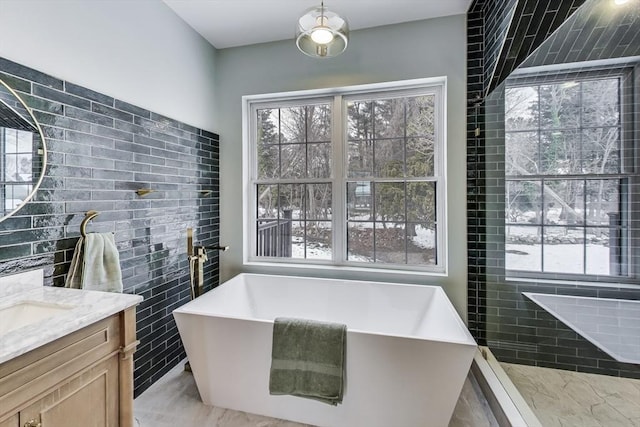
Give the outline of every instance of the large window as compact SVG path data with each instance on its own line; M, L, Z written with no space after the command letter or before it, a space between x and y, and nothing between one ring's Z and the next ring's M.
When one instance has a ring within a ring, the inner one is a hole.
M444 217L445 213L443 83L416 86L415 82L410 88L397 88L366 92L361 88L337 90L330 95L302 97L298 95L258 100L247 99L248 124L247 165L249 194L246 199L248 261L308 263L419 269L444 272Z
M635 237L630 226L639 217L632 197L637 197L637 175L635 171L633 138L626 138L633 115L628 109L631 105L622 102L629 80L622 71L546 77L525 78L505 88L505 203L506 269L514 273L533 273L556 277L583 275L606 277L634 276L631 260Z

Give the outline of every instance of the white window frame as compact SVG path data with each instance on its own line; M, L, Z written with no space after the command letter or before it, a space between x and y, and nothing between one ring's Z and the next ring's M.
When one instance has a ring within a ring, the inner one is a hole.
M615 179L627 179L630 188L626 198L628 220L627 227L628 246L625 248L628 261L627 274L619 275L601 275L585 273L573 273L527 270L505 269L508 280L519 281L534 280L542 283L546 282L553 283L578 281L583 284L593 284L599 286L608 284L623 285L628 282L636 284L640 267L637 263L638 230L634 226L638 221L638 212L634 207L638 206L638 166L632 159L634 153L638 153L637 138L631 133L638 132L633 123L638 118L638 112L626 111L629 107L623 99L629 96L637 83L633 81L631 67L618 65L619 61L615 61L594 61L591 65L601 65L603 69L585 67L583 63L579 63L580 67L568 67L542 66L522 69L512 75L518 78L515 84L507 84L504 88L523 86L551 84L566 81L585 81L597 79L616 78L621 80L619 97L620 137L623 142L620 151L627 151L624 171L608 174L582 174L582 178L565 178L561 175L535 175L532 179L546 178L552 180L585 179L605 179L613 177ZM504 231L509 226L505 216ZM585 222L581 227L588 228ZM539 127L534 131L541 132ZM505 199L507 197L505 184ZM584 268L586 269L586 255Z
M447 242L447 158L446 77L438 77L334 88L242 96L243 121L243 264L249 266L267 266L289 268L317 269L336 268L348 270L446 276L448 271ZM347 145L347 128L342 118L348 100L400 96L413 96L433 93L436 97L435 108L434 177L423 181L436 180L436 238L437 265L394 264L347 261L346 217ZM324 102L332 102L332 161L330 178L308 178L297 182L332 182L332 212L333 260L326 260L256 256L256 231L254 214L256 210L255 185L261 182L257 178L257 133L256 118L258 109L275 108Z

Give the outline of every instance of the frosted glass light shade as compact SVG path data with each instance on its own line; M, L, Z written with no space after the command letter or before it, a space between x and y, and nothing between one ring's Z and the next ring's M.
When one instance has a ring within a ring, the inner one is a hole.
M296 44L300 51L309 56L321 58L332 57L336 56L345 51L348 43L348 22L336 13L329 10L322 5L310 9L302 16L298 20L296 34Z
M334 37L332 32L328 28L324 27L318 27L313 29L310 36L313 41L318 44L327 44L332 41Z

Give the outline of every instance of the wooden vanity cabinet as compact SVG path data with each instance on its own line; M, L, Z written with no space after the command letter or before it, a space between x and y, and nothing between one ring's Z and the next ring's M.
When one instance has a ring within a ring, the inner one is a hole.
M0 427L18 427L20 426L19 419L19 414L14 414L14 415L8 418L3 421L0 421Z
M135 306L97 322L0 365L0 427L133 427L133 354L138 343L135 338Z

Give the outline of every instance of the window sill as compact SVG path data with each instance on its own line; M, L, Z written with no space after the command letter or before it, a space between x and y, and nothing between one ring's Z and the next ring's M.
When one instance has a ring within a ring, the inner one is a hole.
M251 261L246 261L242 264L247 272L264 272L276 274L288 273L292 274L305 276L311 273L321 277L327 277L340 279L386 281L396 282L405 281L411 283L422 282L426 278L445 278L449 276L446 272L428 271L422 270L418 271L414 270L349 266L345 265L333 265L304 263L282 263Z

